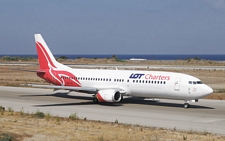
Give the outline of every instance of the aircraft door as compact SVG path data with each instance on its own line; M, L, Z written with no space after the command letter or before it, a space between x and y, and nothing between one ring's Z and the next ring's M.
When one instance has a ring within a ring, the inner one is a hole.
M176 78L174 84L174 89L175 91L179 91L180 89L180 78Z

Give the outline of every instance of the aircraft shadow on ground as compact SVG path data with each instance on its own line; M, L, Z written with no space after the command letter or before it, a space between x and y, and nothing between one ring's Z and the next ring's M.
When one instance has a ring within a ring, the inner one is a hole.
M154 106L169 107L184 108L183 106L184 105L179 103L175 103L163 102L159 100L161 99L155 100L146 100L139 98L131 97L133 98L127 98L122 101L123 104L138 104L145 105ZM211 107L196 105L192 105L190 102L191 107L190 105L190 108L199 109L216 109L212 107ZM179 102L179 101L180 100L176 101Z
M89 100L88 101L82 102L64 103L58 104L53 104L39 105L35 105L35 107L39 107L56 106L64 106L81 105L97 105L92 101L92 97L83 96L69 95L69 91L68 93L62 92L57 92L53 94L49 94L25 95L21 95L21 97L46 97L55 97L71 99L85 100ZM131 97L127 98L124 98L122 102L118 103L99 103L99 105L104 106L113 106L111 107L123 106L127 104L136 104L153 106L170 107L183 108L183 104L177 103L173 103L163 102L159 100L145 100L142 98ZM191 104L190 108L199 109L214 109L216 108L210 107L197 105L193 105L190 103ZM84 95L86 95L85 93Z

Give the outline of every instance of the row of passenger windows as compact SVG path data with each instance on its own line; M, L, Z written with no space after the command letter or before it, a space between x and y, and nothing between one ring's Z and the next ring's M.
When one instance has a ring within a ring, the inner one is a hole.
M158 84L166 84L166 81L158 81L144 80L133 80L133 83L145 83Z
M80 77L66 77L62 76L61 78L64 79L73 79L82 80L97 81L104 81L108 82L113 80L109 78L94 78ZM137 83L142 83L157 84L166 84L166 81L158 81L144 80L134 80L130 82ZM114 82L124 82L124 79L113 79ZM129 80L126 81L129 82Z

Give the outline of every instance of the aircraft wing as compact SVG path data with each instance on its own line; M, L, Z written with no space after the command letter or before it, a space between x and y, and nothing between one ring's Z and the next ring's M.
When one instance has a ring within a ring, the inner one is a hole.
M93 94L97 92L98 90L98 89L91 87L78 87L66 86L62 86L48 85L44 85L30 84L24 84L24 86L29 86L41 88L47 88L57 90L66 90L75 91L82 92L91 93Z
M87 87L79 87L67 86L63 86L49 85L45 85L29 84L22 84L25 86L29 86L41 88L47 88L57 90L68 90L73 91L82 92L90 94L95 94L100 90L112 89L120 91L123 89L119 88L103 88Z

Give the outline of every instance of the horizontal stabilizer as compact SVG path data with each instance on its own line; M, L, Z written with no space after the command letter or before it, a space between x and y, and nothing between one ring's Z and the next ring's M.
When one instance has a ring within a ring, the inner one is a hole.
M17 69L5 68L8 70L22 71L33 72L41 73L45 73L45 71L43 70L31 70L21 69Z

